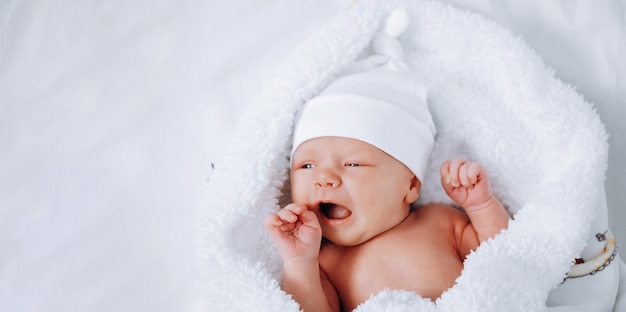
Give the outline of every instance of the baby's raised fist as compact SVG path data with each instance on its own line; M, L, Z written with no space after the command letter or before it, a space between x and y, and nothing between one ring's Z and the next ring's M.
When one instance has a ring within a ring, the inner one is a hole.
M455 159L443 163L440 169L441 183L448 196L461 206L466 209L482 204L489 200L493 194L487 173L483 166L476 162L471 162L464 159Z
M265 221L265 227L274 245L284 262L291 261L299 261L306 260L313 261L318 258L322 235L321 227L315 213L311 211L305 206L291 203L274 214L268 216Z

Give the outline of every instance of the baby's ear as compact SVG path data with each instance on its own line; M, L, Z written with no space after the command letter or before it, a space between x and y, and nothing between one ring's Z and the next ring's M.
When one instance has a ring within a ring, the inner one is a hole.
M411 183L406 195L405 196L405 201L409 204L411 204L415 202L419 197L421 189L421 183L419 179L415 176L413 176L411 180Z

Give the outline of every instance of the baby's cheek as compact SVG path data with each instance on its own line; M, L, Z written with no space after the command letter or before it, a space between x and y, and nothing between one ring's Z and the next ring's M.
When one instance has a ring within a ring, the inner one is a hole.
M305 203L307 198L308 198L308 190L304 187L303 183L296 181L292 181L291 186L291 194L292 202L301 204Z

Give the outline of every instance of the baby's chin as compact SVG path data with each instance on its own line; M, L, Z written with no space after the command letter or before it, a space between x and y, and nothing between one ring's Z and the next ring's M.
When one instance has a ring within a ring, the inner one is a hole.
M368 241L374 237L373 235L365 236L366 235L357 236L353 234L348 236L348 233L335 232L327 234L323 232L323 237L329 242L335 245L347 247L352 247L360 245Z

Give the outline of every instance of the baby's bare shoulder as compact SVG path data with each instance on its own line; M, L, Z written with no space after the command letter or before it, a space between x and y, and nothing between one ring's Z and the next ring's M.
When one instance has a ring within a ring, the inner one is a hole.
M421 206L415 208L414 212L417 213L429 216L443 216L458 215L462 216L465 215L463 210L453 206L445 204L439 203L432 203Z
M453 206L439 203L433 203L429 204L415 208L414 213L418 219L425 220L448 223L454 225L458 224L463 225L468 223L469 219L463 210L460 209Z

